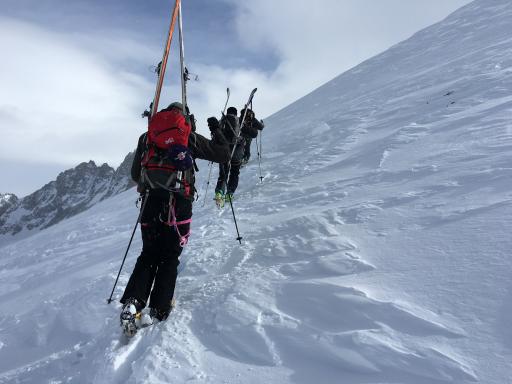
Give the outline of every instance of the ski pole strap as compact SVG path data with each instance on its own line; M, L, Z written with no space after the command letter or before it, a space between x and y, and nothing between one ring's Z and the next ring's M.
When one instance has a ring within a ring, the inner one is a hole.
M179 238L180 242L180 247L184 247L188 242L188 238L190 237L191 231L190 227L186 234L182 235L179 229L180 225L190 224L192 222L192 218L180 221L177 221L175 212L175 208L176 200L172 194L171 195L169 205L169 209L167 221L163 224L174 227Z

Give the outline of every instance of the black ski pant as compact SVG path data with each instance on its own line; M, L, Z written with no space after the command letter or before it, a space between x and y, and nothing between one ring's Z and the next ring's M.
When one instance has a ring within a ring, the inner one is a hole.
M149 297L149 307L157 309L160 313L169 314L177 278L177 270L179 263L179 257L182 251L179 236L174 227L165 224L168 218L169 206L169 194L158 195L150 193L141 220L141 229L143 246L120 303L124 303L131 298L135 298L145 307L148 303ZM192 201L181 197L176 200L175 210L178 221L185 220L192 216ZM190 224L178 226L182 235L188 233Z
M252 139L253 138L246 138L244 150L244 158L247 162L250 158L251 154L250 150Z
M229 163L219 164L219 175L215 191L218 192L220 191L232 194L236 191L238 185L241 162L239 161L234 161L231 163L231 167L229 167ZM229 175L227 174L229 170Z

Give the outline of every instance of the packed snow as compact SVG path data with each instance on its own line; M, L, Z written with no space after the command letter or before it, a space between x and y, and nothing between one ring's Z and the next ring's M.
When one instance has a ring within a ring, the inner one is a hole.
M191 241L182 255L175 309L167 321L142 330L130 341L122 337L119 325L120 303L106 304L138 213L134 188L97 204L89 210L0 249L0 383L405 383L409 384L470 383L502 384L509 382L512 369L512 237L512 122L512 37L512 3L506 0L473 2L446 19L348 72L264 121L261 169L254 143L252 160L243 170L234 206L243 241L239 246L230 208L216 209L210 187L204 208L202 194L196 203ZM119 299L142 245L137 233L114 296ZM203 192L209 165L202 161L198 189ZM263 89L255 97L256 113L258 97L265 97Z

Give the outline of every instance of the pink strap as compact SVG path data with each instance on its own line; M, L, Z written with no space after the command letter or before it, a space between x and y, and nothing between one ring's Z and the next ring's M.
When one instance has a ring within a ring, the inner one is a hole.
M168 220L164 224L174 227L179 237L180 241L179 245L183 248L188 243L188 239L191 233L190 227L186 235L181 235L178 226L180 225L189 224L192 222L192 218L185 220L177 222L175 212L175 200L172 194L171 196L169 205L169 209Z

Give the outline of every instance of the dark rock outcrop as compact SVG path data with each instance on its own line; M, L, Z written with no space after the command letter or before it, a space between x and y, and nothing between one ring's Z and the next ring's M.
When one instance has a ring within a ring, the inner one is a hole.
M25 229L30 230L46 228L74 215L84 211L105 198L118 194L134 186L130 176L130 169L134 154L130 152L116 170L107 164L98 166L92 161L82 163L59 174L57 178L33 193L21 199L12 194L0 194L0 235L15 234Z

